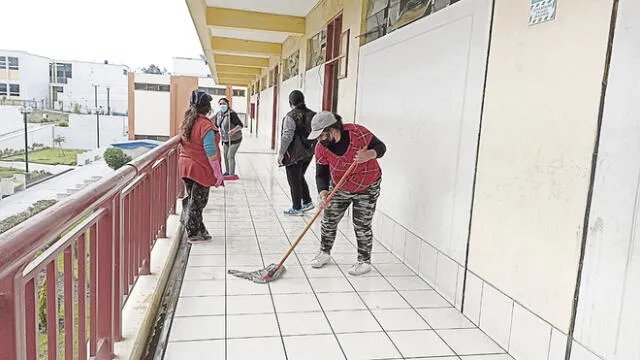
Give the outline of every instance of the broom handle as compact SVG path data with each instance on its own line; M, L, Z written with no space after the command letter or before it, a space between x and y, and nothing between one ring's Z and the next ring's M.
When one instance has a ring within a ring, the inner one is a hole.
M303 238L312 225L320 215L324 209L321 206L311 220L306 226L303 231L284 256L279 263L276 268L280 268L294 250L295 248ZM358 164L354 161L350 166L347 171L333 189L327 198L327 202L331 200L336 192L338 190L342 187L348 177L352 174Z

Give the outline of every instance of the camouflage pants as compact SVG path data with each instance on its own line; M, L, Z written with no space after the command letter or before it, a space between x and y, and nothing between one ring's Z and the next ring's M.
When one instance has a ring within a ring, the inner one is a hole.
M209 187L205 187L190 179L184 178L183 180L186 187L186 196L182 200L183 207L181 220L185 226L189 238L200 234L208 233L203 222L203 217L202 215L204 207L208 204L209 191Z
M379 196L381 179L379 179L365 190L355 193L339 190L335 194L329 207L325 209L321 223L321 251L329 254L335 241L338 225L349 206L353 203L353 222L358 248L358 261L366 262L370 262L373 241L372 222L375 211L377 200Z

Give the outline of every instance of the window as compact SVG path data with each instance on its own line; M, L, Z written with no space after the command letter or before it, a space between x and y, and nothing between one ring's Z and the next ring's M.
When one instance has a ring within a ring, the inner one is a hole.
M139 83L135 83L134 87L136 91L137 90L147 91L166 92L170 92L170 85L159 84Z
M226 96L226 88L218 88L204 87L200 87L199 90L203 91L213 96Z
M312 37L308 40L307 49L307 65L306 69L308 70L317 66L325 62L326 52L326 29L323 29L322 31Z
M50 83L66 84L68 83L68 79L72 77L72 64L68 63L52 63L49 70L50 78Z
M296 50L296 52L283 60L282 70L283 68L283 82L298 75L299 73L299 62L300 52Z
M274 86L275 76L275 69L271 69L268 74L268 88L270 88Z
M63 93L64 91L64 87L60 86L54 86L53 88L56 93Z
M234 89L233 92L233 96L236 97L246 97L246 91L244 90L238 89Z
M18 70L19 68L19 59L16 57L8 57L8 60L9 70Z
M9 96L19 97L20 95L20 85L18 84L9 84Z
M0 56L0 69L6 69L7 65L7 60L6 56Z
M8 88L6 83L0 83L0 96L6 96L8 93Z
M124 76L128 75L128 70L127 69L123 69L123 75L126 75Z
M446 7L459 1L460 0L370 0L366 15L366 31L364 34L364 43L368 43L381 37L420 18L430 15Z

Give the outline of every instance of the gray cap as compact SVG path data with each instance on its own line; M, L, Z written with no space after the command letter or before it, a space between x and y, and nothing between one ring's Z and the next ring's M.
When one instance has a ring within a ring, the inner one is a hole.
M314 140L318 138L324 129L336 123L337 121L336 117L330 112L325 111L318 113L312 118L311 125L311 131L308 137L309 140Z

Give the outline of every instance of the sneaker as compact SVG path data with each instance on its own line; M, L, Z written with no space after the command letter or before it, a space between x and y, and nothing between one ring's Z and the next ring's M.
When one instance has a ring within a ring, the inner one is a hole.
M283 214L293 216L301 216L303 215L303 211L302 210L298 210L291 208L284 211Z
M304 213L305 212L309 211L315 208L314 204L311 202L307 204L303 204L301 209Z
M209 241L213 239L213 238L209 233L207 230L204 230L200 232L200 235L204 240Z
M321 251L314 258L311 262L311 266L314 268L320 268L329 263L331 259L330 255Z
M230 175L228 174L230 173L226 172L222 174L224 175L222 176L226 176L225 177Z
M370 263L366 262L363 262L359 261L359 262L355 264L349 269L348 273L353 276L357 276L365 274L371 271L372 267Z
M191 236L187 238L187 242L190 244L194 244L205 243L210 241L210 239L207 239L200 234L196 234L198 235Z

